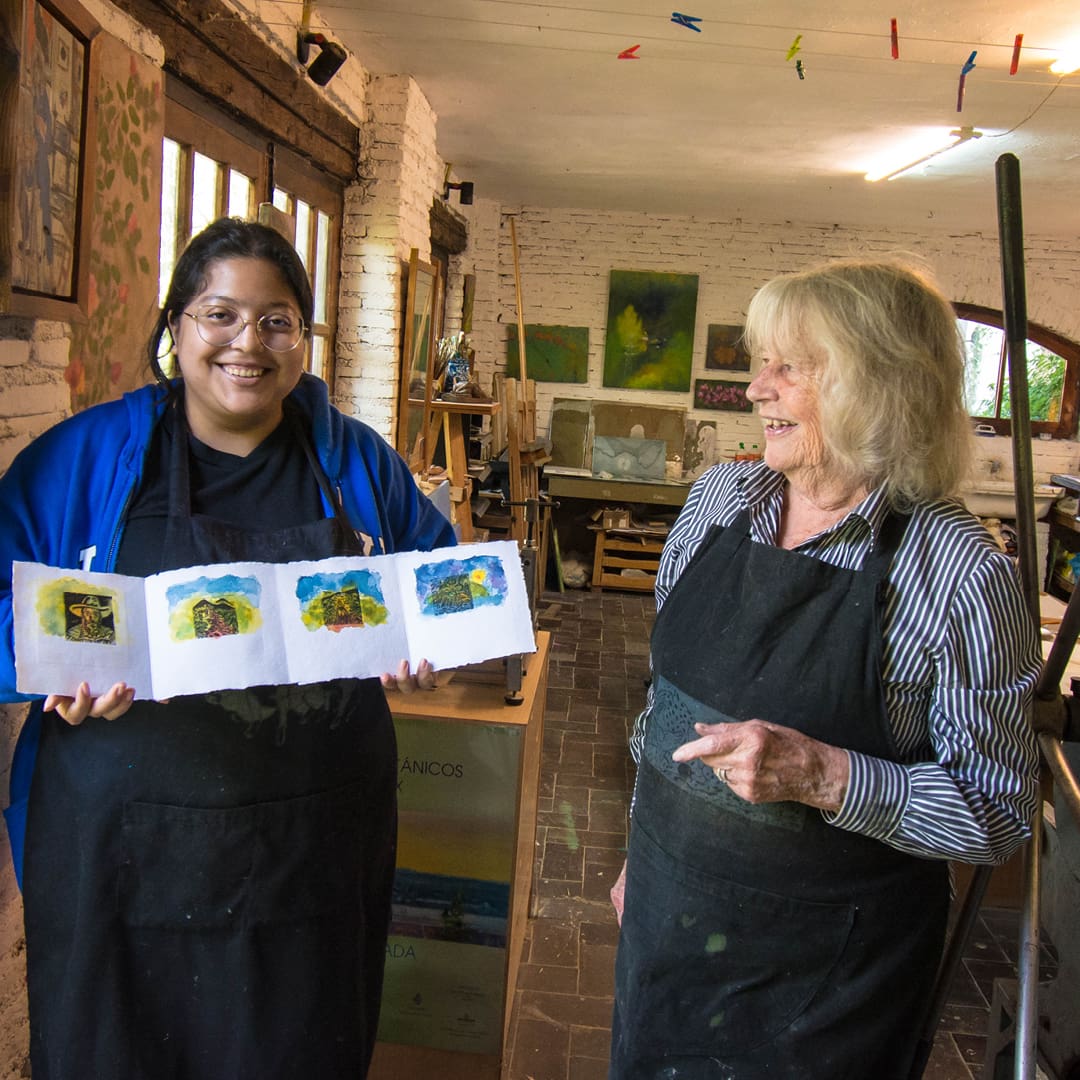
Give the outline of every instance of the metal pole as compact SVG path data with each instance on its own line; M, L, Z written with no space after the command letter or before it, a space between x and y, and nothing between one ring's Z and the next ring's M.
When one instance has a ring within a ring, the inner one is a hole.
M1019 161L1013 154L1003 154L996 161L999 232L1001 255L1004 325L1008 360L1020 567L1025 596L1036 630L1040 627L1039 590L1035 536L1034 495L1026 353L1027 321ZM1036 1061L1039 928L1039 882L1042 821L1041 793L1032 825L1032 837L1027 846L1025 896L1021 914L1014 1072L1014 1080L1034 1080Z

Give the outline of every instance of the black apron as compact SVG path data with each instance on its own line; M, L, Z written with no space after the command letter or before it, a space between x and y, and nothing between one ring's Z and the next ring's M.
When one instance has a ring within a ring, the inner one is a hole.
M371 679L271 687L176 698L167 704L139 701L117 721L90 719L74 728L46 713L30 797L24 879L33 1080L300 1080L363 1077L375 1043L396 843L396 748L390 714L379 681ZM255 534L191 513L186 424L180 422L169 466L170 507L161 569L239 560L279 562L361 553L303 431L297 431L320 486L339 515L279 531Z
M702 762L676 763L670 757L676 747L697 737L692 725L759 718L794 728L828 744L895 761L899 759L883 702L880 614L885 576L907 520L892 514L860 572L751 540L745 512L728 529L715 528L679 579L658 615L651 639L655 694L639 768L629 844L624 913L617 957L611 1074L612 1080L681 1079L883 1080L905 1076L941 951L948 906L947 865L906 855L882 843L829 825L817 809L793 802L753 805L737 797Z

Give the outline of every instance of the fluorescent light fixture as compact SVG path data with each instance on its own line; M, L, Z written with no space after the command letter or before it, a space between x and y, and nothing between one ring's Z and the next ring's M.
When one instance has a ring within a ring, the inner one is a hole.
M1080 69L1080 48L1075 48L1069 52L1062 55L1050 65L1049 71L1053 74L1061 76L1073 74Z
M928 161L969 141L982 137L982 132L970 127L964 127L957 129L953 129L949 134L950 141L944 145L940 144L904 164L885 166L865 174L865 178L868 182L889 181L923 164Z

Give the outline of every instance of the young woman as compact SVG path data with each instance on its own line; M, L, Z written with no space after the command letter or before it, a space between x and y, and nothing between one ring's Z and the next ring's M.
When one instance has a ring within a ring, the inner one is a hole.
M394 865L396 754L392 722L380 680L342 680L301 686L270 686L155 702L133 701L134 689L121 683L93 699L84 683L75 698L53 695L33 705L17 749L8 822L25 902L32 1064L35 1080L355 1077L365 1075L375 1041ZM302 371L312 317L312 291L296 251L274 231L257 224L222 218L192 240L179 261L147 350L157 383L66 420L27 447L0 482L0 699L16 700L11 629L11 566L14 559L139 576L186 566L244 560L277 562L438 547L455 542L450 525L418 492L404 463L375 432L331 407L325 385ZM414 675L405 664L382 682L406 690L434 684L426 663ZM177 377L166 380L160 364L168 346Z

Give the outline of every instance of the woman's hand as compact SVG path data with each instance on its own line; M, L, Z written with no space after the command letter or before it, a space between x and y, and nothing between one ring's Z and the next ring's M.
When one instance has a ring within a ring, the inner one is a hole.
M716 773L718 781L725 783L740 797L751 803L794 801L832 812L841 810L851 771L846 751L815 740L793 729L755 719L743 722L694 725L700 738L676 748L672 756L675 761L684 762L699 759Z
M104 693L92 698L88 682L82 682L75 697L51 694L47 697L43 707L45 711L56 711L69 725L76 726L82 723L87 716L100 717L113 721L128 711L134 699L135 690L123 682L117 683Z
M625 859L617 879L610 891L610 898L616 913L617 922L621 926L624 904L627 866Z
M411 674L408 660L402 660L396 672L392 673L384 673L379 677L384 690L398 690L404 693L410 693L418 690L434 690L437 686L436 674L434 670L426 659L422 659L418 665L415 675Z

